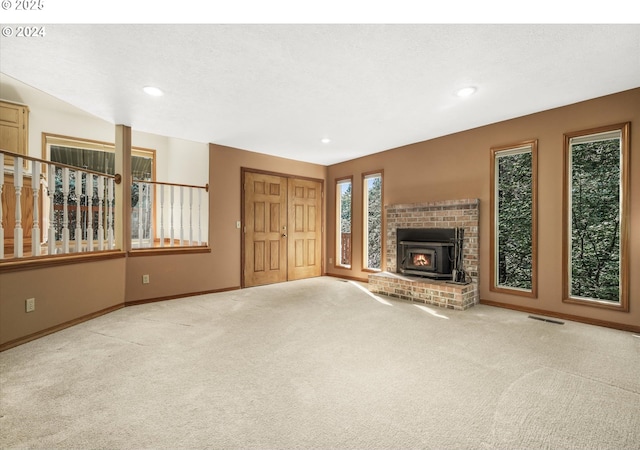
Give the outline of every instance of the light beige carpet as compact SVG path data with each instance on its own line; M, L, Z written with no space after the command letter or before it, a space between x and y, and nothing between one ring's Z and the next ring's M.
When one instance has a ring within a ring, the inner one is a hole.
M128 449L190 448L245 449L331 448L370 449L640 449L640 339L631 333L571 322L560 325L529 319L527 314L480 305L463 312L427 307L370 295L356 283L325 277L130 307L0 353L0 444L1 448Z

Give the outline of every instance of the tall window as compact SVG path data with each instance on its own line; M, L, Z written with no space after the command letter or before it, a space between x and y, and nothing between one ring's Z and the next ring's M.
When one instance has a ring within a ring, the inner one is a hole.
M383 175L381 170L376 172L363 174L363 270L371 270L376 271L381 270L382 264L383 234L383 194L382 187Z
M563 268L564 302L587 304L628 311L628 267L627 250L628 204L629 122L607 127L565 134L564 213Z
M513 145L491 149L492 153L491 180L492 184L491 197L491 213L493 224L491 231L491 290L532 297L537 296L537 188L537 141L533 140Z
M351 248L352 238L351 240L352 210L352 177L350 177L336 180L336 250L336 265L340 267L351 268L351 256L352 252Z
M69 137L43 133L44 159L84 169L111 175L115 174L115 145L111 143ZM155 180L155 150L133 147L132 152L131 163L133 180L150 181ZM134 184L132 188L132 238L138 238L138 223L153 220L153 206L147 201L148 197L138 192L138 185ZM81 198L72 198L72 210L77 204L83 207L87 207L87 200L85 196ZM62 171L59 167L56 172L56 184L62 186ZM140 210L137 206L139 201L143 201L142 217L140 217ZM62 204L62 198L55 198L55 203L59 208ZM72 192L75 192L75 180L71 179ZM88 192L83 179L82 192ZM71 219L73 228L75 219ZM150 228L144 225L144 231ZM62 223L60 218L56 223Z

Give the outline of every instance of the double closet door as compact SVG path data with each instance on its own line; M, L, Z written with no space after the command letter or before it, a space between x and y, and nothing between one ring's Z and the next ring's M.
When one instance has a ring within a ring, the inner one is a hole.
M265 173L243 170L243 287L255 286L318 276L322 275L322 182L318 180L301 179Z

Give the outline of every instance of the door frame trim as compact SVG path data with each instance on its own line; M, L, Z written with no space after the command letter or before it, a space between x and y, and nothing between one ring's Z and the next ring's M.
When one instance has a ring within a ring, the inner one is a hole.
M241 213L240 244L240 287L245 288L244 272L245 262L245 237L244 239L246 221L245 214L245 196L244 189L246 173L251 173L276 176L289 179L309 180L310 181L319 182L321 186L321 222L322 226L321 231L321 273L324 274L325 258L326 233L325 212L325 204L326 200L324 195L325 187L325 180L311 177L262 170L241 166L241 174L240 197L241 203L240 207ZM287 219L288 217L288 207L287 209Z

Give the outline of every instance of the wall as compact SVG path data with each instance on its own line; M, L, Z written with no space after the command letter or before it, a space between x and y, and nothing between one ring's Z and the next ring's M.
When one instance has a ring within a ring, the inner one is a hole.
M139 252L130 253L126 260L126 273L124 303L129 303L178 297L183 295L220 290L232 287L223 280L213 277L208 269L212 258L212 253L185 253L176 248L177 252L170 254L157 254L149 256L137 256ZM157 154L156 180L160 181L203 186L210 183L208 167L209 163L209 145L173 138L165 138L166 152ZM208 227L209 205L204 195L205 206L201 210L203 241L210 242ZM165 238L169 236L169 195L165 194L164 220ZM159 197L156 197L156 225L156 235L159 236L160 216ZM140 134L132 132L132 145L145 146L135 137ZM149 284L142 284L142 275L149 275ZM175 224L180 222L176 211Z
M127 261L126 302L136 302L148 299L164 298L183 294L240 288L241 284L241 229L236 228L236 222L241 220L241 168L247 168L325 180L326 168L322 166L285 159L218 145L210 144L209 164L210 204L209 224L210 228L209 238L211 253L188 255L183 254L160 256L128 257ZM147 284L141 284L143 274L149 274L151 282Z
M211 194L211 206L212 248L217 257L213 263L212 272L234 281L233 285L240 286L241 244L240 230L235 228L237 222L241 217L241 167L246 168L317 179L326 180L326 167L319 165L284 159L212 144L210 156L210 169L212 187ZM325 197L325 212L326 210L326 195Z
M373 170L384 169L384 201L385 205L471 198L480 198L480 298L514 307L534 309L587 319L594 322L602 321L640 329L640 277L634 276L640 269L640 108L640 88L431 140L383 152L328 167L327 190L327 259L332 258L335 262L335 179L352 175L354 178L353 203L353 254L352 269L335 268L332 263L327 265L327 273L366 280L367 273L362 271L362 193L361 174ZM562 303L562 219L563 133L581 130L631 121L630 256L630 312L626 313L570 304ZM489 291L489 250L490 148L519 142L528 139L538 139L538 266L538 299L532 299Z
M324 244L325 270L328 274L366 280L367 273L362 271L362 196L361 173L384 169L384 204L412 203L467 198L480 198L480 298L512 306L530 308L640 328L640 278L633 276L640 271L640 175L640 138L640 101L640 88L629 91L387 151L328 167L294 161L212 144L208 146L208 163L201 153L197 158L197 180L178 176L180 163L170 157L159 164L158 177L171 176L171 181L200 184L206 163L210 187L209 232L212 253L132 257L24 271L0 273L0 344L126 303L240 287L240 231L235 225L241 216L241 167L325 180L326 239ZM562 303L561 282L562 149L563 133L631 120L630 313L624 313ZM534 138L539 139L539 294L537 300L489 292L489 203L490 148ZM114 139L113 125L94 118L75 114L67 107L60 111L32 107L30 155L41 156L41 131L108 141ZM328 260L334 261L335 178L354 175L353 265L351 270L336 268ZM159 153L183 147L179 140L133 133L132 144L147 147L158 146ZM24 298L36 297L36 312L24 313ZM9 100L27 102L25 98L8 98L3 85L2 96ZM141 283L142 274L150 274L151 284ZM187 144L186 148L202 148L203 144Z
M85 317L122 306L124 298L124 284L127 260L121 255L109 260L17 271L0 272L0 345ZM114 125L83 112L2 74L0 78L0 98L26 104L30 107L28 155L42 159L42 132L113 142L115 134ZM27 298L36 298L36 310L30 313L25 313L25 302Z
M108 260L4 273L0 273L0 345L18 339L112 308L123 306L125 270L125 257ZM25 300L29 298L36 298L36 309L29 313L25 313Z
M155 166L156 181L199 186L205 186L209 181L209 174L208 170L209 154L208 144L140 132L132 129L132 146L152 149L156 150ZM202 203L200 207L202 239L208 242L208 224L205 218L208 217L208 203L202 193ZM155 191L155 203L156 207L155 214L155 231L156 239L160 237L161 212L159 191ZM164 221L165 237L167 237L170 224L170 201L169 194L165 190L164 207ZM194 210L197 206L197 198L194 190ZM187 215L188 210L185 206L185 226L188 222ZM176 211L175 224L180 223ZM193 212L194 221L197 215L197 210ZM194 238L197 239L198 231L194 231ZM185 201L189 200L185 190ZM176 191L176 202L178 197Z
M136 264L127 264L132 259L120 254L117 258L104 261L97 261L26 270L0 272L0 345L38 333L124 305L126 300L126 280L132 278L128 272L137 270ZM0 97L7 100L26 104L30 107L28 155L42 159L42 132L114 143L115 135L114 124L95 117L0 73ZM156 175L158 180L204 185L209 182L208 162L209 158L208 144L198 143L140 132L133 130L132 135L132 145L156 150ZM180 274L187 284L194 277L201 274L198 257L185 264L178 258L169 261L188 268L188 274ZM193 292L194 287L176 283L177 287L157 296ZM36 311L26 314L24 303L27 298L36 298ZM157 281L164 275L160 269L151 281ZM189 164L180 163L180 159L188 160ZM204 217L208 216L208 210L204 210ZM204 273L201 278L206 279L208 274ZM166 258L163 263L168 266Z
M325 180L326 167L221 146L205 144L140 132L132 130L132 145L155 149L157 161L156 176L157 180L196 185L210 184L209 205L204 215L209 217L209 228L206 232L211 249L211 253L177 254L150 256L121 256L111 260L16 271L0 271L0 345L38 333L130 303L182 296L202 292L235 289L240 286L240 229L236 229L236 221L240 220L241 167ZM0 78L1 98L30 105L29 156L42 157L42 132L110 142L115 140L114 125L89 115L3 75ZM36 312L25 313L24 300L36 297ZM150 275L150 284L142 284L142 274Z

